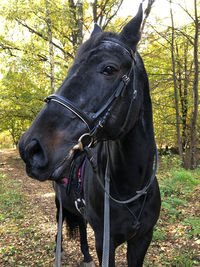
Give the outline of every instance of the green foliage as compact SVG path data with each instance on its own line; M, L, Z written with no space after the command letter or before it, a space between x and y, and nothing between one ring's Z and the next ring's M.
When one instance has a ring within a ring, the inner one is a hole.
M0 149L7 148L12 148L13 146L13 141L11 136L9 132L8 131L4 131L0 133Z
M187 218L183 221L183 225L189 226L189 230L187 230L186 235L190 236L188 237L192 237L194 236L199 237L200 235L200 226L199 217L198 217L192 216L194 217L189 217ZM199 239L199 243L200 245L200 241Z
M8 218L17 220L18 219L23 218L22 209L22 199L21 201L22 196L19 190L17 190L21 187L21 183L17 182L17 183L13 180L9 180L7 175L4 175L0 173L0 200L1 206L0 211L1 209L0 219L3 220L8 219Z
M164 170L162 170L161 175L164 175L160 181L160 187L162 202L162 209L166 214L171 222L175 222L178 218L179 219L183 218L184 214L184 206L187 206L187 197L191 195L196 186L200 185L199 178L195 177L192 171L188 171L180 167L176 167L169 169L169 162L176 162L180 160L170 160L167 155L163 160L164 164ZM166 165L165 161L168 161L168 164ZM176 166L175 164L170 166ZM167 172L167 177L165 176Z
M193 174L189 171L182 169L178 170L175 170L171 172L171 173L173 177L173 182L178 185L184 186L184 190L183 188L184 191L186 187L187 188L193 189L194 186L200 184L200 181L196 180L193 176Z
M183 267L189 267L198 266L198 261L195 260L195 256L192 250L189 251L185 250L183 254L183 251L179 249L175 249L173 252L172 256L172 260L171 261L170 266Z
M173 266L188 267L199 266L198 247L200 243L199 237L200 233L200 221L198 216L199 208L199 197L200 184L199 177L200 172L198 167L195 171L186 171L178 164L180 161L179 156L167 155L160 158L160 166L158 174L158 179L160 187L162 201L160 218L154 230L152 246L152 251L154 251L157 246L160 248L156 258L156 262L158 261L163 266ZM148 266L152 266L147 259L145 264ZM192 242L192 246L188 245Z
M41 108L43 99L46 93L42 88L39 88L39 84L33 83L29 78L28 74L24 72L19 73L14 70L10 70L4 77L1 82L0 92L2 96L0 104L0 120L1 122L0 131L8 131L12 137L15 144L17 144L20 137L23 131L27 128L30 123L34 118Z
M165 231L161 228L159 224L157 225L156 225L154 230L152 242L159 241L164 241L166 239L166 235Z
M85 33L88 37L88 33L91 29L93 18L92 10L96 9L96 18L98 23L103 27L109 27L112 18L116 16L121 0L116 1L112 0L106 1L96 1L96 5L92 9L92 4L87 1L82 1L82 19L78 11L78 7L74 1L44 1L40 0L36 1L12 0L0 2L0 15L2 32L0 35L0 58L1 62L0 66L1 70L0 93L0 132L7 131L11 136L16 146L21 135L29 126L41 108L44 97L52 92L51 83L52 74L54 76L55 88L58 88L66 76L68 70L71 65L77 49L80 43L79 36L83 39ZM51 58L49 48L51 42L53 45L53 54ZM54 62L54 75L51 71L51 59ZM52 41L50 41L49 24L52 36ZM80 19L83 20L80 25Z
M167 215L169 219L170 222L173 223L178 219L181 219L183 217L182 210L183 207L187 202L181 199L174 197L165 197L164 199L163 197L162 208Z

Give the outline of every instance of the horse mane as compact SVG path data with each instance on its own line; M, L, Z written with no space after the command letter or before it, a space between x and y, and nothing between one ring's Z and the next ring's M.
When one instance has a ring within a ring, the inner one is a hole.
M149 81L145 66L144 65L143 61L139 53L137 53L137 68L140 76L142 76L139 79L142 84L142 88L143 88L142 92L143 94L142 98L143 98L142 108L142 112L141 116L143 117L143 121L145 121L146 127L145 127L148 132L152 137L154 136L153 125L152 108L152 104L151 100L150 93Z

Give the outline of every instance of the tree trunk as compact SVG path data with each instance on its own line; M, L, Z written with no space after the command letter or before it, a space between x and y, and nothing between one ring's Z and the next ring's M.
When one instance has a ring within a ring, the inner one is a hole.
M150 14L152 7L155 1L156 0L148 0L148 3L147 7L144 12L144 17L141 28L141 32L143 32L147 19Z
M182 131L182 143L184 152L186 150L187 142L188 142L187 137L187 132L186 134L187 127L187 123L188 105L188 91L189 77L187 65L188 65L187 56L188 58L188 45L189 45L188 41L185 42L184 55L184 78L183 87L182 104L182 122L183 126Z
M82 44L83 40L83 6L82 1L78 0L77 3L77 45L80 46Z
M48 29L48 35L49 49L49 53L50 69L50 73L51 89L51 90L52 95L55 91L55 81L54 64L54 52L52 38L52 34L51 19L49 9L49 3L50 2L46 1L46 21Z
M197 167L196 151L197 139L197 128L198 108L199 99L198 90L198 85L199 79L198 81L199 68L198 63L199 65L198 58L198 48L199 28L199 23L197 11L197 2L198 1L194 0L195 19L194 20L195 24L195 28L194 47L194 73L193 92L193 101L194 103L192 115L191 131L190 150L190 159L191 161L189 167L191 169L193 169Z
M177 140L178 144L179 154L181 156L182 160L182 162L184 162L184 158L182 146L181 140L180 129L180 121L179 108L177 87L176 74L176 68L174 50L175 50L174 39L174 24L172 8L170 7L171 22L172 26L171 45L171 51L172 69L173 75L174 93L175 104L176 116L176 124ZM171 4L171 1L170 2Z
M97 0L94 0L93 5L92 3L93 9L93 19L94 23L97 23L97 18L98 20L97 15Z
M70 9L71 17L72 22L70 27L71 29L72 42L74 50L75 53L77 49L82 43L83 41L83 5L81 0L78 0L76 4L75 3L73 0L68 0L69 5Z

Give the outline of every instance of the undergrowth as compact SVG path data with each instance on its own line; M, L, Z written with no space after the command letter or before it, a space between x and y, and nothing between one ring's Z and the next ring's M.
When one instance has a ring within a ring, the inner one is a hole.
M182 169L180 160L176 156L170 155L161 158L159 171L157 175L160 187L162 203L160 218L155 228L152 245L154 251L157 246L160 256L155 259L163 266L176 266L185 267L200 266L200 256L199 252L200 238L199 198L200 186L200 167L193 171ZM171 249L166 245L170 242L171 244ZM148 264L148 260L146 260L147 266L153 266Z
M40 228L41 222L44 223L40 218L41 215L33 211L30 201L27 196L22 193L21 189L22 185L21 182L11 179L7 175L0 173L0 266L50 266L50 263L55 259L53 254L55 243L53 242L48 242L48 245L43 245L44 233L42 233Z
M155 229L152 242L145 259L145 267L150 266L162 266L187 267L200 266L200 257L199 253L200 239L199 198L200 190L200 167L193 171L187 171L182 168L178 158L171 155L160 158L159 170L157 174L161 192L162 204L160 217ZM23 194L22 186L21 182L12 179L7 175L0 173L0 239L1 243L0 248L0 266L52 266L54 258L53 252L55 243L54 238L45 243L43 241L47 239L46 232L50 225L46 226L42 231L39 227L43 221L43 215L34 210L27 196Z

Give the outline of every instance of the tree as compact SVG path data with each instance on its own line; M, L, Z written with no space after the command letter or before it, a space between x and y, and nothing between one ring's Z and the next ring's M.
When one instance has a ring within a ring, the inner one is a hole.
M174 91L175 106L176 114L176 126L177 138L179 153L181 157L183 162L184 162L183 148L182 147L180 129L180 120L179 109L178 96L178 92L176 78L176 71L175 52L175 44L174 35L175 31L174 26L174 21L172 7L170 7L171 25L171 53L172 67ZM171 4L171 0L170 0L170 4Z
M48 0L31 1L19 0L10 1L0 3L1 7L0 15L6 23L4 25L4 31L0 38L0 51L2 75L0 94L0 119L1 123L0 130L10 130L12 134L14 142L17 143L21 134L34 118L41 107L43 102L44 96L54 92L63 80L74 58L77 49L84 39L84 33L90 31L92 22L97 19L105 29L117 14L119 8L123 1L103 0L95 1L89 4L87 1L77 1L69 0L63 1L59 0L55 2ZM96 19L90 8L90 4L96 11ZM17 90L15 97L12 93Z
M185 125L188 108L188 98L186 101L187 93L187 87L185 82L184 98L182 94L180 89L180 99L182 107L183 129L183 142L181 145L180 129L179 124L180 126L179 113L178 102L176 86L176 79L178 80L178 77L176 78L175 61L173 56L175 48L172 49L172 60L174 79L174 86L176 103L177 133L179 148L179 153L182 157L184 164L185 168L189 168L191 169L196 168L197 164L196 148L197 146L197 130L198 108L199 101L198 82L199 71L198 64L199 64L198 59L198 50L199 28L200 24L199 23L199 19L197 13L197 2L198 1L194 0L194 16L185 8L180 5L185 12L192 20L193 31L192 33L193 37L185 32L182 33L186 39L186 43L188 39L189 40L193 49L192 63L191 65L193 85L192 87L193 89L192 98L193 102L189 128L190 128L190 139L187 146L185 147L186 151L186 157L184 158L182 149L182 145L185 145L185 133L187 126ZM174 46L174 26L172 10L171 8L172 32L172 46ZM177 69L180 69L180 65L177 64ZM179 72L179 78L181 75L180 70ZM185 70L188 68L185 66Z
M55 91L55 78L54 71L55 67L54 60L54 49L53 45L52 30L52 23L49 8L49 2L50 1L46 0L46 22L48 30L48 35L49 49L49 53L50 71L51 89L51 91L52 95Z
M156 138L160 147L170 146L178 148L180 154L185 168L194 168L197 164L197 151L199 136L197 130L199 126L198 109L198 99L199 89L197 77L199 73L198 64L199 53L198 46L199 31L198 27L199 23L197 8L200 7L200 3L194 2L197 10L189 11L184 7L178 6L186 13L190 16L191 20L180 26L176 26L176 18L173 14L173 10L171 10L171 16L172 24L165 27L161 26L162 30L159 27L160 22L156 21L158 26L146 24L148 34L141 47L143 56L145 60L150 79L152 91L152 97L154 109L154 119Z
M193 54L194 62L194 72L193 93L193 110L192 115L191 130L190 151L190 159L188 167L192 169L196 168L197 166L196 150L197 142L197 123L198 115L199 95L198 89L199 79L199 67L198 54L199 48L198 50L199 38L199 30L200 24L197 11L197 0L194 0L194 17L192 17L192 18L194 22L195 29L194 40L194 46L193 44L194 50ZM192 16L191 15L186 11L188 15Z
M116 0L118 1L112 0L104 0L102 1L94 0L92 4L93 10L93 21L96 23L104 30L109 24L117 14L123 2L123 0Z

